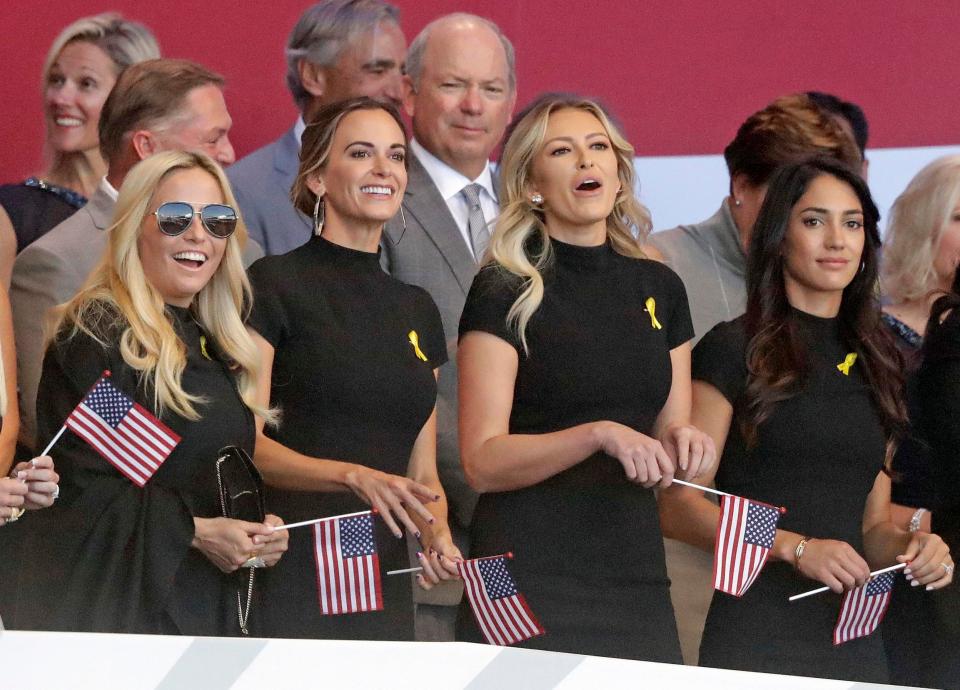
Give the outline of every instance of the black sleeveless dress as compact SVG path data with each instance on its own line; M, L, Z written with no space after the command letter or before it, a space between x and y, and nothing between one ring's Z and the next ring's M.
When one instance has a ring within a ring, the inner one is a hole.
M695 347L693 357L693 378L713 385L734 407L734 415L716 477L716 486L720 490L788 508L778 527L811 537L846 541L862 554L862 522L866 499L885 460L885 441L882 426L860 368L855 362L846 375L838 369L852 349L841 340L837 319L823 319L795 310L789 315L808 347L806 379L799 393L776 406L768 420L759 427L757 445L748 449L740 430L739 408L748 378L744 317L714 327ZM791 563L770 561L742 599L714 591L700 650L700 665L743 670L877 682L887 681L886 660L879 632L838 646L832 644L832 631L840 610L841 596L830 592L790 603L787 597L815 587L819 584L800 575Z
M435 370L447 360L446 347L439 311L425 290L399 282L381 270L378 254L352 250L315 236L306 244L286 254L263 258L249 269L255 298L249 325L275 348L272 375L271 404L280 408L282 418L278 429L267 429L268 436L307 456L352 462L401 476L406 475L414 442L434 408L436 396ZM412 640L414 636L414 613L410 576L382 577L383 611L322 616L320 608L313 528L291 529L289 549L279 565L263 575L266 636L305 638ZM355 494L267 490L270 504L287 523L365 510L369 507ZM395 538L378 518L374 527L381 572L409 566L405 540ZM410 331L415 331L424 362L410 342Z
M86 197L72 190L52 184L35 177L31 177L21 183L0 185L0 204L8 214L15 232L17 243L17 253L21 252L24 248L70 216L87 203Z
M494 334L518 349L519 361L509 427L510 433L533 434L553 432L592 421L613 420L649 435L666 400L673 380L669 351L693 338L686 292L678 276L661 263L619 256L610 246L580 247L551 240L555 261L544 273L546 295L526 328L530 356L525 355L515 333L507 325L507 314L517 295L518 281L497 266L484 267L473 282L460 325L460 335L479 330ZM619 461L600 452L545 481L520 490L481 494L471 529L472 550L478 557L513 551L510 571L547 633L517 646L614 657L682 663L669 589L655 493L629 482ZM456 638L468 641L483 641L466 603L462 604Z

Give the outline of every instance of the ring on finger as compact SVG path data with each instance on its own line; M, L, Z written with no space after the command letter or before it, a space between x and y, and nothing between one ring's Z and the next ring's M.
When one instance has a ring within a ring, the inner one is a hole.
M8 523L16 522L24 513L26 509L22 508L10 507L11 515L7 519Z
M953 564L949 564L945 562L941 562L940 566L945 570L946 574L951 575L953 575L952 574L954 570L954 566Z
M59 485L55 485L55 487L51 495L52 499L52 500L56 501L59 497L60 493L60 489Z

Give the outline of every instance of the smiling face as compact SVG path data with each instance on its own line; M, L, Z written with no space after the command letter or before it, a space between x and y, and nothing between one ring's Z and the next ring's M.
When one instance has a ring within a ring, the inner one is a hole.
M186 308L212 278L221 263L228 240L213 237L203 227L199 217L195 215L188 229L176 238L160 232L154 212L163 203L176 201L188 203L197 209L206 204L224 204L225 200L218 181L206 171L194 168L171 172L159 185L150 200L147 213L142 222L137 246L146 279L162 296L165 303Z
M102 107L116 81L116 67L104 51L88 41L75 41L66 45L50 68L44 93L48 140L51 147L57 152L74 152L95 149L99 143L97 127Z
M785 287L790 303L801 310L816 313L823 310L810 306L830 303L833 314L839 309L843 291L852 281L859 269L865 242L864 215L858 196L848 184L828 174L823 174L812 180L804 194L793 207L783 245Z
M403 197L407 182L407 175L404 163L406 151L404 134L394 119L385 111L378 109L352 111L342 118L333 136L327 161L315 176L308 181L308 187L324 199L325 227L345 228L356 224L381 225L396 214Z
M606 220L613 210L620 186L617 157L602 123L592 114L582 109L567 108L552 112L549 118L543 145L532 161L530 195L538 193L543 197L542 206L549 234L563 241L578 244L600 244L606 239Z
M515 103L515 93L510 87L507 58L500 40L489 27L470 22L438 25L430 34L424 53L419 83L414 86L410 80L405 104L407 112L412 118L415 137L426 150L471 180L477 178L483 170L489 157L503 136Z

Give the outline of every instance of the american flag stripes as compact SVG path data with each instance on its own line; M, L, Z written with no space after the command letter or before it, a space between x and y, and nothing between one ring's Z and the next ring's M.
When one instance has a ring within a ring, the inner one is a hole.
M506 555L466 560L459 563L459 569L470 605L483 635L489 644L508 645L544 634L544 630L532 612L522 594L518 591L506 565Z
M179 436L171 430L147 410L127 397L111 383L109 371L104 374L67 418L65 425L92 447L105 459L141 489L160 467L181 440Z
M721 515L718 523L714 562L714 589L739 597L747 591L761 571L772 546L781 509L766 504L731 495L723 495L721 499Z
M319 603L322 615L332 615L383 610L379 562L373 530L373 517L371 511L357 516L336 517L316 523L314 529Z
M888 606L896 573L888 572L877 575L864 585L846 593L843 599L839 616L833 634L833 645L838 645L860 637L868 636L876 630L882 620Z

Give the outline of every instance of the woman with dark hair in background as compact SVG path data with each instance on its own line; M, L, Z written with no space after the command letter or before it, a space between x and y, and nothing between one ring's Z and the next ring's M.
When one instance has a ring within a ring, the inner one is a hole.
M840 609L840 593L865 584L871 570L906 562L908 579L933 589L946 586L952 579L952 563L946 546L937 535L907 532L890 521L890 480L884 470L888 446L906 421L901 398L901 358L882 325L874 291L877 274L878 212L862 179L840 163L825 159L785 166L772 177L754 229L748 262L746 315L713 328L694 349L692 422L712 436L722 456L712 480L724 491L789 509L778 525L768 565L741 599L715 591L699 655L701 665L756 671L883 682L888 678L882 642L878 634L833 646L832 633ZM674 486L661 495L661 515L667 535L713 552L720 509L696 489ZM789 596L811 588L818 581L835 592L788 602Z
M303 134L300 169L292 191L295 207L314 218L315 236L306 244L286 254L263 258L249 269L255 297L249 324L264 361L260 384L261 403L278 407L282 420L276 428L260 429L255 459L271 489L270 498L290 522L361 511L368 506L379 510L375 531L381 569L404 568L408 561L403 529L420 540L418 584L424 588L457 576L455 560L461 558L447 526L447 506L436 468L436 372L448 356L439 312L427 292L386 275L378 261L383 224L397 213L406 188L407 136L396 108L364 97L324 106ZM284 568L265 577L266 634L279 637L408 640L414 639L414 607L408 577L383 577L383 610L345 615L322 613L314 530L293 529Z

